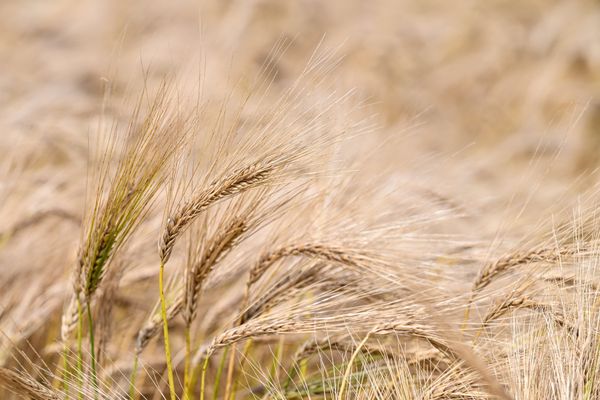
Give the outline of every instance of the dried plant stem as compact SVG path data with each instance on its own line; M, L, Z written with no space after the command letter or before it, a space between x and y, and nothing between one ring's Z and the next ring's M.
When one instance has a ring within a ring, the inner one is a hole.
M173 370L169 338L168 319L164 289L164 263L161 261L159 269L159 292L161 307L161 316L163 323L164 342L166 363L167 365L168 380L171 400L176 400L175 388Z

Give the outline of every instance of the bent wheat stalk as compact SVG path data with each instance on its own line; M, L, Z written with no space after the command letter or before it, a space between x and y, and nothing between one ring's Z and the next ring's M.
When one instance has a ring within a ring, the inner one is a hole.
M175 400L175 392L173 370L170 351L168 324L168 318L163 290L163 282L164 268L170 257L177 239L199 215L212 205L226 198L240 194L248 190L268 183L285 163L286 157L270 157L234 171L215 181L205 189L200 191L189 201L185 203L169 217L159 242L159 255L160 259L159 274L159 284L161 307L165 345L165 350L171 399Z

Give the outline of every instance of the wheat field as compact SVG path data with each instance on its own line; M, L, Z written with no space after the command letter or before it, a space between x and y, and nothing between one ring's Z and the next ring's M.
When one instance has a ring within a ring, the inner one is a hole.
M0 399L68 400L213 399L478 399L600 399L600 16L600 2L589 0L476 1L404 0L177 0L169 1L68 0L0 2Z

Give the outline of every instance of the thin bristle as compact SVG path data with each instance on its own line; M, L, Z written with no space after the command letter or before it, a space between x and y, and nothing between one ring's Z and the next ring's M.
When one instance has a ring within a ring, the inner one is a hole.
M61 400L65 398L64 396L47 385L42 384L26 374L20 373L10 369L0 367L0 386L3 386L7 388L20 396L30 398L34 400Z

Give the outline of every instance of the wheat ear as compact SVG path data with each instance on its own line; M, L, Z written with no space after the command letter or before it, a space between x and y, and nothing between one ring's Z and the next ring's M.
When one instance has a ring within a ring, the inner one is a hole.
M0 384L19 395L25 397L35 400L61 400L65 399L65 396L49 386L39 382L27 375L7 368L0 367Z
M201 213L213 204L228 197L236 195L250 189L267 183L271 177L272 178L279 167L277 162L262 161L240 168L225 176L212 182L207 188L194 195L192 199L185 203L175 212L168 219L162 235L159 241L159 255L162 262L165 263L169 260L174 246L177 239Z
M571 256L578 253L576 249L569 247L563 247L559 248L541 248L526 252L518 252L502 257L491 263L484 266L473 284L473 291L480 291L491 283L496 276L510 269L527 264L544 262L551 263L556 262L564 257Z

